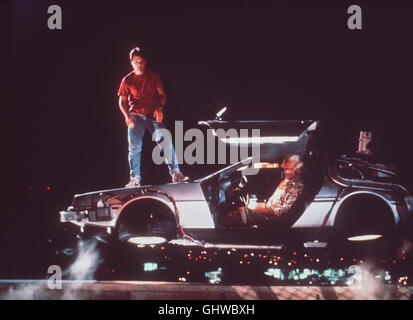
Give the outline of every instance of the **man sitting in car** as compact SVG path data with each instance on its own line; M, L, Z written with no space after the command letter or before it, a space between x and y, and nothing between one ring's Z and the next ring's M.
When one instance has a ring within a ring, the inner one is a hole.
M246 207L242 207L236 210L232 211L228 214L222 217L220 221L221 225L241 225L277 221L287 212L291 209L294 203L301 194L304 188L304 184L301 175L303 163L299 155L292 155L286 157L282 163L281 167L284 173L284 178L268 201L264 203L257 203L254 209L249 209Z

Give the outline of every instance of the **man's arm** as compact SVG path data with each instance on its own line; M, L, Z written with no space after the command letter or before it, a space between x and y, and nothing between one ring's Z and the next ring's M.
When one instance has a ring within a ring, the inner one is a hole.
M133 128L133 117L130 116L128 110L127 100L127 96L125 95L120 95L119 98L119 107L121 111L125 118L125 122L127 126L132 126Z
M158 123L163 121L163 107L165 106L166 102L166 95L162 85L161 85L157 87L156 88L159 99L159 104L155 111L153 115Z
M156 88L159 99L159 104L158 108L160 108L160 111L163 111L163 107L165 106L166 102L166 95L164 90L163 87L158 87Z
M267 208L272 209L275 215L280 216L284 213L291 209L291 208L297 199L302 193L304 186L301 182L296 182L298 183L294 183L288 187L281 183L280 185L269 200L266 205Z

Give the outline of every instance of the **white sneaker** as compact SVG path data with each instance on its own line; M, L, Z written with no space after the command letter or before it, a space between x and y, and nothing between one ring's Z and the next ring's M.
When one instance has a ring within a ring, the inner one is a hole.
M125 185L125 188L130 188L139 187L140 185L140 178L136 176L132 176L129 183Z
M189 177L188 177L184 175L180 172L177 172L173 173L172 177L172 181L173 183L180 182L184 182L189 180Z

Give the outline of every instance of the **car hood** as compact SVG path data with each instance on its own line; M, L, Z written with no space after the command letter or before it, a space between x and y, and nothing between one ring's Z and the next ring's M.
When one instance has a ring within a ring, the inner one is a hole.
M118 188L95 191L81 194L75 194L72 204L75 208L88 208L93 206L100 200L104 202L111 198L115 197L122 203L134 197L137 197L151 191L155 192L159 191L173 197L175 201L204 201L204 196L199 181L193 182L173 183L151 186L151 185L132 188Z

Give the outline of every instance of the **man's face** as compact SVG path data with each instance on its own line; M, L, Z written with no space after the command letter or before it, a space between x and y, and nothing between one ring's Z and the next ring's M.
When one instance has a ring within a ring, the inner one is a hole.
M145 69L146 63L146 62L142 57L138 56L134 55L131 61L131 64L135 72L139 74L143 73Z
M284 165L283 166L284 175L286 179L292 179L297 173L297 171L298 161L292 159L287 161L286 161Z

